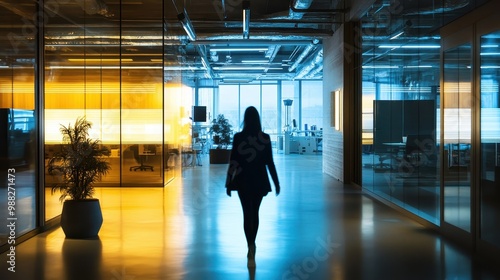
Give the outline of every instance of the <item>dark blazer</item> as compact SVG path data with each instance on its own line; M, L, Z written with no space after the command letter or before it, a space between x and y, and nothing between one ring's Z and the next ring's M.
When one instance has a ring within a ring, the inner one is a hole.
M273 159L270 136L264 132L260 132L256 135L248 134L244 132L234 134L233 142L226 182L226 188L237 189L240 191L253 192L264 196L271 191L271 188L267 170L268 169L275 186L279 186L279 182L278 177Z

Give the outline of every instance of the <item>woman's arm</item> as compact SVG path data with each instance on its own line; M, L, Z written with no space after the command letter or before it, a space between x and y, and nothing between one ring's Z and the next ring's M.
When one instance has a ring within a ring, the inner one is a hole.
M266 145L265 149L266 163L268 167L271 177L275 186L277 196L280 192L280 185L276 169L273 158L272 151L272 146L269 135L267 135L267 139L270 141L266 141L265 145Z

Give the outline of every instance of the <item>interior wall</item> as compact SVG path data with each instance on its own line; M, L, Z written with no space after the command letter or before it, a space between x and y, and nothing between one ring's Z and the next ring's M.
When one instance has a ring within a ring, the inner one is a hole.
M323 115L323 172L343 182L344 180L344 142L342 130L336 130L334 126L332 116L334 112L333 104L332 100L334 91L339 89L342 94L344 91L344 48L338 46L344 43L345 26L341 26L332 37L324 38L323 43L323 61L324 65L323 72L323 100L324 104Z

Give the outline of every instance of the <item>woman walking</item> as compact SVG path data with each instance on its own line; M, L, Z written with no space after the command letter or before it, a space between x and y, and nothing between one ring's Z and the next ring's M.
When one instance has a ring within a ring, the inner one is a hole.
M256 267L255 260L256 247L255 242L259 224L259 209L263 198L271 191L271 187L267 172L268 169L275 186L276 195L280 194L280 186L272 154L272 147L269 135L263 132L258 111L255 107L251 106L245 110L243 127L242 131L234 135L232 148L226 182L226 194L231 197L231 190L237 190L243 211L244 221L244 231L248 246L248 267Z

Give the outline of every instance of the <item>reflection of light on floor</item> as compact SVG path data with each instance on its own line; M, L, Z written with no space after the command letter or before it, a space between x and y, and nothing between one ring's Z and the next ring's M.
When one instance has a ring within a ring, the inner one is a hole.
M471 215L470 214L471 209L470 198L470 186L461 187L463 186L453 185L447 184L444 189L444 220L449 223L459 227L466 230L470 230Z
M123 268L130 268L143 265L150 266L155 262L158 268L167 263L170 268L169 274L181 273L181 271L175 271L182 267L183 259L185 255L186 238L186 222L182 214L182 188L176 187L164 188L97 188L94 197L99 199L103 214L103 224L99 233L99 242L105 245L100 248L102 256L111 256L121 258L117 260L108 260L113 264L120 263ZM78 243L86 242L81 240L69 244L65 239L63 231L59 229L47 234L47 249L54 252L60 252L64 246L79 247ZM164 271L144 271L145 275L149 275L157 279L161 279ZM116 273L123 274L122 268L118 267ZM134 269L136 278L140 276L136 272L141 270ZM89 246L96 242L86 240ZM107 259L101 259L102 263L106 265ZM168 252L163 248L169 248Z
M362 206L361 229L362 233L365 238L367 238L371 237L374 233L374 224L373 220L374 216L373 209L373 204L371 203L363 203Z

